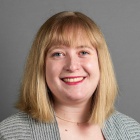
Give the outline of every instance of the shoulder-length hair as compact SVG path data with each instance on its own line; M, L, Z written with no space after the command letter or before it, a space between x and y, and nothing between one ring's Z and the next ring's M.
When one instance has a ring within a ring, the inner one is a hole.
M57 44L68 44L73 42L76 34L79 30L86 34L88 38L97 51L100 71L100 78L99 83L96 90L93 94L93 98L91 106L91 114L89 120L89 122L95 123L101 125L103 124L105 120L109 117L114 110L114 104L117 93L117 84L110 55L108 49L107 45L102 33L99 28L94 21L85 15L79 12L68 12L67 11L56 14L50 18L42 25L37 34L32 45L27 61L23 78L20 91L20 96L17 104L17 108L29 114L37 120L45 122L50 122L54 120L54 116L52 102L53 102L51 94L47 87L47 84L45 78L45 59L48 51L52 45ZM69 31L71 31L73 35L72 39L69 36Z

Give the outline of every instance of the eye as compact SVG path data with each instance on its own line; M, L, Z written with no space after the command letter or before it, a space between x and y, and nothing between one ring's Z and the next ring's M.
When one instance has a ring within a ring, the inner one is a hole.
M89 54L89 52L85 51L81 51L80 54L80 56L84 56Z
M64 55L64 54L60 52L56 52L52 54L52 57L63 57Z

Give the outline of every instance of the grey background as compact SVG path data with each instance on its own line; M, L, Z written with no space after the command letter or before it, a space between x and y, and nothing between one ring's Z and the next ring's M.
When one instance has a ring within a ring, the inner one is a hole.
M130 116L140 122L140 101L139 103L140 95L140 31L140 0L74 0L0 0L0 121L17 111L14 107L14 103L16 102L18 95L19 91L19 87L21 79L26 58L34 37L39 27L43 24L46 19L57 12L63 11L65 10L80 11L86 14L92 18L101 28L104 34L111 53L119 86L120 90L118 99L116 102L116 109L125 114Z

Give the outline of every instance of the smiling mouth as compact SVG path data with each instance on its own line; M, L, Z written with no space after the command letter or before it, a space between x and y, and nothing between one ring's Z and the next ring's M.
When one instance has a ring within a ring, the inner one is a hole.
M68 84L78 84L78 83L83 81L85 78L86 77L69 77L67 78L62 78L62 81Z

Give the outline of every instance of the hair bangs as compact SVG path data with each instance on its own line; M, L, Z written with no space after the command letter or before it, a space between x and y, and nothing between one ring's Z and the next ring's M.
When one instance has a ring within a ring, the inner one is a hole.
M94 47L98 46L97 45L97 42L90 28L91 28L90 25L86 24L79 17L73 17L73 16L65 18L60 21L56 22L53 26L52 24L52 29L50 33L51 34L50 45L49 43L50 48L52 46L58 45L56 46L60 45L64 45L70 47L74 46L74 43L78 40L76 40L78 35L79 37L80 35L84 36L85 39L89 40Z

